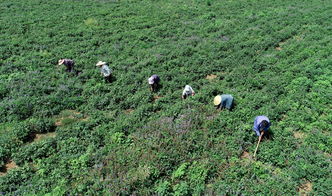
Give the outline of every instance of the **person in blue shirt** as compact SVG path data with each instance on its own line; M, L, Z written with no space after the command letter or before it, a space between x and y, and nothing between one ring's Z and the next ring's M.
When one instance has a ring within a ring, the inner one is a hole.
M220 109L227 108L229 110L231 110L233 107L233 103L234 99L232 95L228 94L224 94L222 95L217 95L214 99L214 104L216 107L216 109Z
M269 117L263 116L257 116L254 121L254 123L253 130L257 133L255 134L261 138L264 134L267 135L268 131L269 127L270 129L271 124L269 119L267 118Z

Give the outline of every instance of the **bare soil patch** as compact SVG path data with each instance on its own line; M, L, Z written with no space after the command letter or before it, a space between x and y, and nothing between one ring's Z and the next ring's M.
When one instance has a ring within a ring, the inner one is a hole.
M275 48L275 49L279 51L283 50L282 49L280 46Z
M34 140L33 139L34 142L42 140L48 138L55 137L56 136L56 132L49 132L51 133L37 134L36 133Z
M299 188L299 192L301 196L305 196L309 195L309 194L312 190L313 185L312 184L312 183L308 181L309 182L305 182L307 183L301 185Z
M305 137L307 135L305 133L301 132L294 132L294 134L293 134L296 139L301 139Z
M135 110L131 109L128 109L124 111L125 114L129 114L133 112Z
M249 152L245 151L244 151L241 156L241 159L249 159L250 157L250 156Z
M0 168L0 176L3 176L7 174L9 170L13 169L18 167L14 161L9 160L4 167Z
M163 97L161 96L155 95L153 98L154 102L155 101L159 99Z
M61 126L72 123L72 122L81 121L87 121L89 118L89 116L81 114L81 113L75 110L63 110L56 118L55 126Z
M218 77L216 76L218 75L212 74L209 75L208 76L207 74L206 79L211 80L213 80Z
M55 122L55 126L61 126L62 125L61 120L59 120Z

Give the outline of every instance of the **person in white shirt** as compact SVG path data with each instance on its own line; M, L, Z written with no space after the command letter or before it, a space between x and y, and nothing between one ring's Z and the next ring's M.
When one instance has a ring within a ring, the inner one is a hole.
M190 96L194 96L195 94L195 93L191 86L187 85L186 85L183 91L182 95L182 99L185 99Z

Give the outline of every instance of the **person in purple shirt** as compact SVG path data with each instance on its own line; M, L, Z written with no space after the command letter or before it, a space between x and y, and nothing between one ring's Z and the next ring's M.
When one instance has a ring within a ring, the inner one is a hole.
M66 66L66 71L69 72L73 72L74 70L74 66L75 62L73 60L69 59L61 59L58 61L58 65L62 65L62 64Z
M254 124L253 129L256 133L257 136L261 137L265 134L266 134L271 124L268 118L269 117L263 116L257 116L254 121Z
M157 90L160 80L159 76L154 74L154 75L151 76L148 80L148 82L150 86L151 91L153 92Z

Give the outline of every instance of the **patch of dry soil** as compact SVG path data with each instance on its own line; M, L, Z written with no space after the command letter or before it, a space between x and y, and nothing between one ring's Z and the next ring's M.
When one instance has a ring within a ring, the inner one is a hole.
M1 167L0 170L0 176L3 176L7 174L9 170L13 169L18 167L14 161L9 160L2 169Z
M211 75L207 75L206 78L208 80L212 80L218 77L216 76L218 75L213 74L209 74Z
M301 185L299 188L299 193L301 196L305 196L309 195L309 194L312 190L313 185L312 184L311 182L306 182L306 183Z

